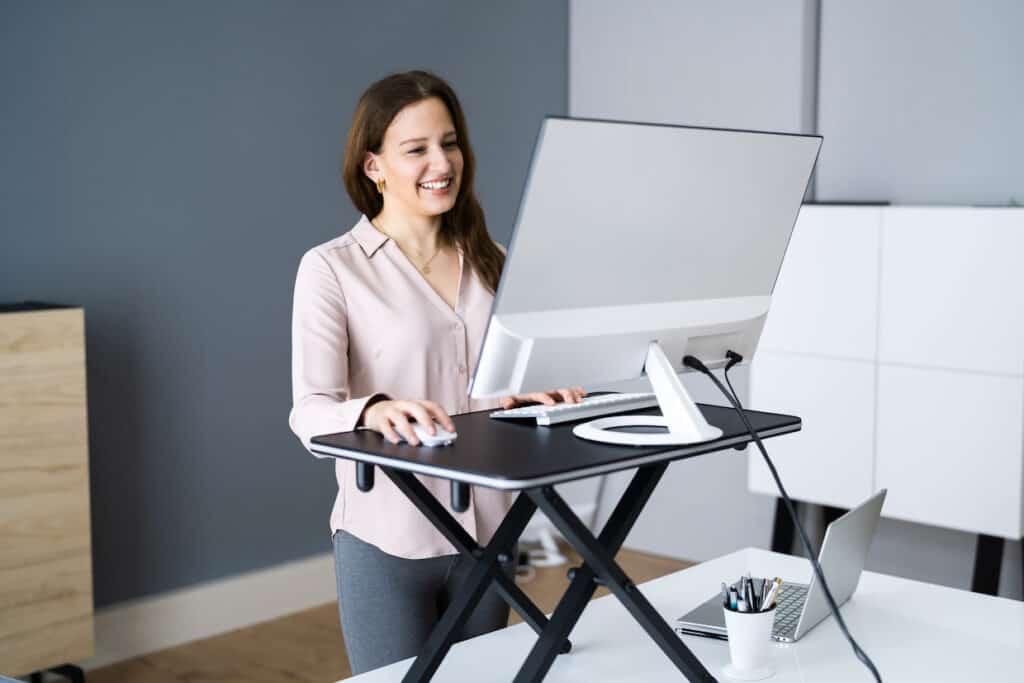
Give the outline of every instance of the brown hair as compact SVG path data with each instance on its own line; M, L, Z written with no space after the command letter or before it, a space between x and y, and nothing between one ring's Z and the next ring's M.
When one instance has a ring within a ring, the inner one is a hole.
M355 207L369 218L375 217L383 208L383 199L362 169L366 152L379 153L386 130L394 118L404 107L435 96L446 105L455 127L457 142L464 158L460 188L453 208L441 216L440 238L443 245L461 247L465 258L492 294L496 292L505 256L488 234L484 214L473 189L475 163L463 111L452 88L441 78L425 71L409 71L388 76L374 83L364 92L357 105L347 139L342 170L344 185Z

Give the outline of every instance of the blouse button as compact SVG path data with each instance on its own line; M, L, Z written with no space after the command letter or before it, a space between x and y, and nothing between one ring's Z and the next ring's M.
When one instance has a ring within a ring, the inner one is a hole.
M460 374L465 374L466 372L466 368L465 366L460 364L458 368L459 375Z

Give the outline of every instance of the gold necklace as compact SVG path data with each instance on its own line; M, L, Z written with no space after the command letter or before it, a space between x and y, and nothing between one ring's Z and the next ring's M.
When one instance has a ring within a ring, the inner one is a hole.
M422 266L418 265L409 254L389 233L376 223L371 221L371 224L398 246L398 247L414 266L424 274L431 274L430 264L439 253L441 246L437 245L434 252Z
M431 271L429 266L432 261L438 254L440 250L440 245L435 250L434 254L424 263L422 267L419 267L422 273L429 274Z

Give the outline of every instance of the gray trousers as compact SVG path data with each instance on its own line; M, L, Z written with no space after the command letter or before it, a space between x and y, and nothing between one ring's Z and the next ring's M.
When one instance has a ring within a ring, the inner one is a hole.
M469 568L454 555L422 559L406 559L390 555L344 531L337 531L333 537L338 599L342 630L350 665L354 675L417 655L467 573ZM506 627L510 609L491 586L470 616L459 637L462 640ZM514 559L502 568L510 576L514 576L515 564Z

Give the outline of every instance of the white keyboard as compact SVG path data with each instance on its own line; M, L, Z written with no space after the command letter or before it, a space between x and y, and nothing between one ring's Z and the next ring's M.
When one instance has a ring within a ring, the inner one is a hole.
M528 419L535 418L537 425L548 426L560 423L617 414L643 408L657 407L658 403L653 393L610 393L584 397L581 403L574 404L566 403L558 403L552 406L534 405L498 411L490 413L490 418L505 419Z

